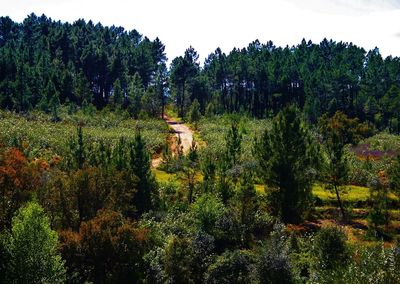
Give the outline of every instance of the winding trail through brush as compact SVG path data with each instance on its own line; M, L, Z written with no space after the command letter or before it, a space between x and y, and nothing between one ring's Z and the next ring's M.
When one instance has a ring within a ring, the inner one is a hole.
M174 132L177 140L180 135L182 149L185 154L188 152L192 144L193 138L193 132L187 125L182 122L179 122L174 119L164 116L164 119L171 129L173 129ZM158 158L152 159L152 166L153 168L157 168L161 163L163 158L159 157Z

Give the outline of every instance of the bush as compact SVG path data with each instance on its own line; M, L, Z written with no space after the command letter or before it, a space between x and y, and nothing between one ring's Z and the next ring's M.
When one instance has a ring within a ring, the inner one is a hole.
M227 251L218 257L215 262L211 265L209 267L205 277L205 283L249 283L251 276L251 268L254 261L254 257L247 251L236 250L234 251Z
M263 246L257 258L257 261L255 265L255 279L257 283L280 283L284 284L289 283L294 283L294 279L289 255L289 245L284 226L279 223L275 225L270 237Z
M224 205L219 199L214 196L210 194L203 194L192 206L192 211L194 215L196 221L200 229L204 230L205 232L210 233L214 230L215 224L224 212Z
M11 234L6 243L6 248L10 256L10 260L8 263L5 274L8 280L13 283L63 283L65 280L65 273L64 262L57 251L58 239L57 233L50 228L50 223L42 208L36 203L32 202L20 209L19 213L13 218Z
M366 283L383 284L391 284L400 283L400 266L398 249L394 248L384 248L383 244L379 246L363 248L356 250L352 260L347 267L346 266L332 270L319 271L319 274L315 275L313 279L311 279L310 283L343 283L362 284Z
M316 264L319 269L331 269L339 267L344 264L348 260L349 256L348 251L346 244L346 236L344 232L338 227L334 226L329 226L320 230L315 236L313 244L313 252L316 259Z

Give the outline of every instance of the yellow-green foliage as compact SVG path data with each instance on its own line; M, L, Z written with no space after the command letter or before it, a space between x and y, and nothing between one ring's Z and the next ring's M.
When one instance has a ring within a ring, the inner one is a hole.
M349 185L345 187L345 190L341 194L341 200L349 202L366 201L369 197L369 189L366 187ZM328 190L321 184L314 185L312 190L314 195L324 201L336 200L336 195L332 192ZM397 200L398 199L394 194L390 193L389 198L393 200Z
M182 122L182 120L178 115L178 114L174 109L173 107L169 106L167 106L165 110L165 112L169 119L171 119L177 122Z
M261 184L256 184L255 187L257 193L260 194L264 194L265 192L265 186Z
M179 183L177 184L182 184L184 179L184 177L183 173L180 172L176 173L168 173L164 171L157 169L152 169L153 173L155 176L157 181L162 183L165 182L169 182L173 181ZM196 172L195 177L195 181L197 182L201 182L203 181L203 177L201 173L200 172Z
M168 173L164 171L157 169L152 169L152 171L157 181L162 183L164 182L168 182L172 180L176 179L176 175L174 174Z
M347 185L341 193L341 197L342 201L349 202L366 201L369 197L369 189L366 187L351 185ZM332 192L325 188L325 186L320 184L315 184L312 189L313 195L319 198L323 201L329 201L336 200L336 195ZM260 194L265 193L265 186L257 183L256 187L256 191ZM389 193L389 198L393 200L399 200L393 193Z

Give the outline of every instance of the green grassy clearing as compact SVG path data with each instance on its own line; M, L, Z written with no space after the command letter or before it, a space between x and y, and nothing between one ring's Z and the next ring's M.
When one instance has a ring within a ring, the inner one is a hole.
M340 189L344 191L342 191L340 196L344 202L345 201L350 202L365 201L368 199L369 195L369 189L366 187L350 185L348 185ZM326 189L324 185L319 184L315 184L317 185L314 185L312 191L314 195L315 196L319 198L323 201L329 201L336 200L336 196L333 192Z

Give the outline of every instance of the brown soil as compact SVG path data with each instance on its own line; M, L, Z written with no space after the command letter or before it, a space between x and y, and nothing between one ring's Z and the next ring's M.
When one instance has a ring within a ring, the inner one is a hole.
M170 140L172 141L171 145L171 149L174 153L176 150L176 145L178 137L180 137L181 141L181 145L183 152L183 153L187 153L189 150L192 144L193 138L193 132L188 126L181 122L179 122L173 119L171 119L166 116L165 115L164 119L175 134L173 138ZM160 165L162 161L162 157L156 157L152 159L152 168L156 168Z

